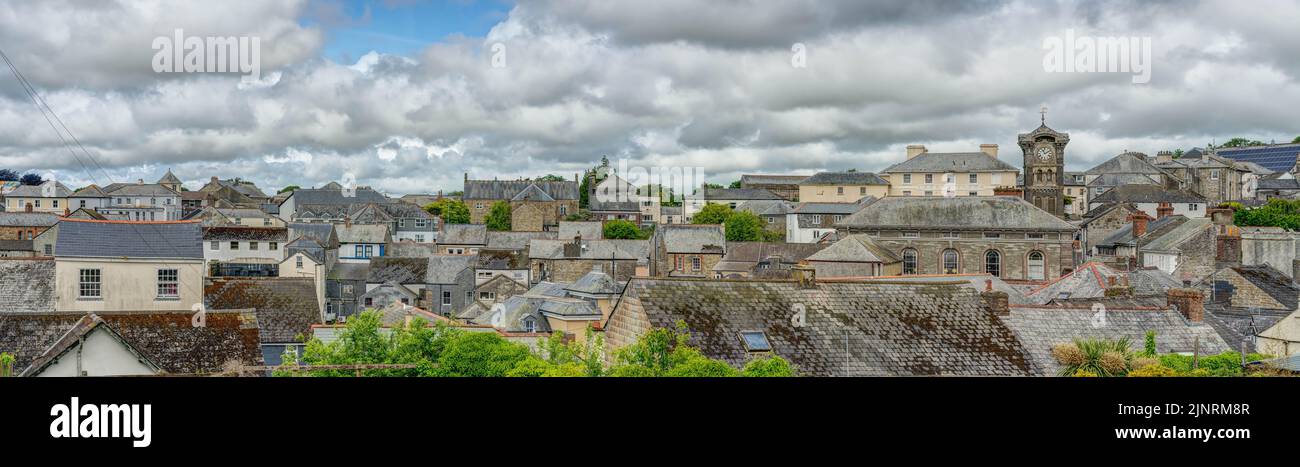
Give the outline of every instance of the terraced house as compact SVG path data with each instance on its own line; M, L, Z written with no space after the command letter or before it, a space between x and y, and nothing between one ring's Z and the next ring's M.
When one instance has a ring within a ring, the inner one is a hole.
M1075 226L1017 197L889 197L870 203L838 224L840 235L863 233L902 260L901 274L962 274L985 273L1005 279L1042 281L1054 279L1074 269L1073 240Z
M807 203L853 203L869 196L877 198L887 196L889 192L889 182L873 173L863 172L820 172L799 182L799 201Z
M100 221L65 219L60 224L56 248L56 306L59 311L99 312L191 310L192 306L202 302L202 288L204 261L201 225L196 221Z
M882 175L890 182L888 196L992 196L997 187L1014 186L1019 169L998 159L998 146L994 144L980 145L980 152L938 153L929 152L924 146L914 145L908 147L906 160L882 170Z

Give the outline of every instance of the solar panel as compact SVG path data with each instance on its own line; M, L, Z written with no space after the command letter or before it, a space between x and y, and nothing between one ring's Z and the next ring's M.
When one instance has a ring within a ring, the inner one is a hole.
M1295 165L1300 154L1300 146L1292 145L1242 149L1230 149L1222 148L1218 150L1217 155L1242 162L1253 162L1275 172L1286 172L1291 170Z

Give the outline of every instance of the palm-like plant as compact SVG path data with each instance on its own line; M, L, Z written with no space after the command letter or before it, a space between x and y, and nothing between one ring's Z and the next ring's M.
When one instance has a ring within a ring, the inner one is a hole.
M1095 374L1102 377L1117 376L1124 376L1129 371L1129 362L1133 359L1133 354L1128 337L1115 340L1095 339L1075 340L1073 344L1061 344L1053 347L1053 354L1062 367L1058 374L1062 376L1070 376L1079 372Z

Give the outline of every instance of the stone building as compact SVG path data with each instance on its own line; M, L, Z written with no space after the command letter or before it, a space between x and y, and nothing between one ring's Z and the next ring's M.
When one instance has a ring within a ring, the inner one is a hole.
M645 240L587 240L580 237L572 239L549 240L545 239L534 239L529 243L528 254L531 272L530 277L533 284L541 281L558 282L573 282L597 268L601 271L612 275L616 280L625 281L635 275L645 275L648 263L650 242Z
M684 225L665 225L658 228L651 239L650 275L660 277L709 277L714 268L725 254L726 243L723 225Z
M1174 158L1171 151L1161 151L1156 158L1156 166L1173 174L1184 182L1187 189L1203 197L1208 203L1216 205L1222 202L1254 198L1259 179L1247 165L1219 156L1210 151L1201 152L1200 157L1188 157Z
M1006 279L1041 281L1054 279L1075 269L1073 238L1076 227L1018 197L888 197L871 203L838 224L839 234L866 234L902 260L902 274L942 274L987 273Z
M876 243L870 236L863 234L856 234L847 236L821 250L807 257L807 264L815 269L818 278L885 276L901 275L902 261L898 256Z
M1138 247L1139 263L1145 267L1156 267L1180 280L1188 281L1195 280L1210 274L1216 270L1217 235L1219 230L1210 218L1191 218L1176 227L1148 241L1142 241Z
M1033 131L1018 135L1018 144L1023 152L1024 169L1023 173L1024 199L1034 206L1057 217L1065 217L1064 193L1065 175L1064 169L1065 149L1070 140L1069 134L1058 132L1046 126L1044 113L1043 123Z
M39 235L57 224L59 219L57 215L49 213L25 212L20 211L16 212L0 212L0 240L33 240Z
M577 175L573 181L491 180L470 180L466 173L462 199L470 210L471 224L483 224L493 204L500 201L508 203L511 208L511 231L533 231L554 230L563 219L579 211L579 189Z

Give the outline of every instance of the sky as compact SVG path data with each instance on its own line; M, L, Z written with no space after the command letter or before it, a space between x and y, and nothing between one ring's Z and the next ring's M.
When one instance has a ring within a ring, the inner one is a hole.
M1045 105L1047 125L1072 136L1065 152L1067 170L1084 170L1121 152L1187 149L1237 137L1283 142L1300 135L1294 110L1300 106L1300 0L1220 1L1047 1L787 0L525 1L316 0L191 2L70 0L0 0L0 47L58 118L41 113L7 66L0 67L0 168L39 173L71 187L158 178L170 169L194 190L211 177L251 179L266 191L350 179L394 195L460 190L463 177L511 179L555 174L570 178L605 157L632 167L701 168L710 181L726 184L745 173L808 174L826 170L878 171L904 159L907 144L923 144L932 151L976 151L981 143L999 144L1002 161L1022 166L1016 135L1037 128ZM158 73L155 44L179 30L187 37L257 37L260 77L208 72ZM1149 42L1149 82L1134 83L1134 73L1057 72L1045 69L1046 42L1074 37L1116 37Z

